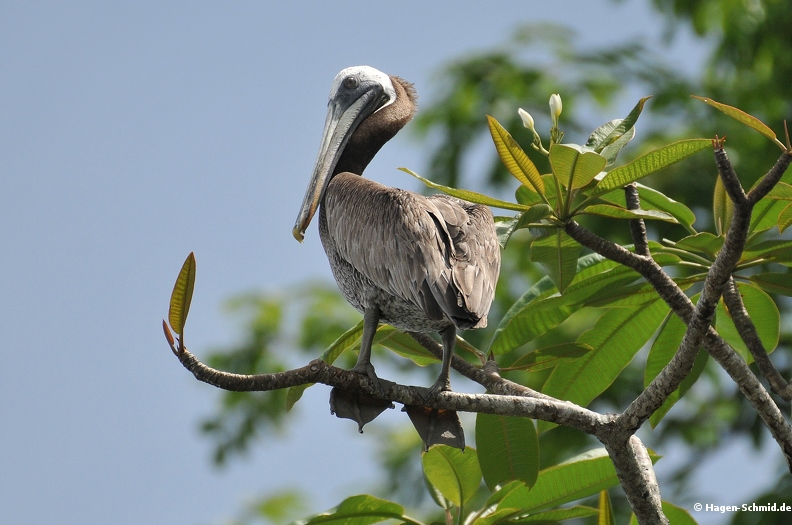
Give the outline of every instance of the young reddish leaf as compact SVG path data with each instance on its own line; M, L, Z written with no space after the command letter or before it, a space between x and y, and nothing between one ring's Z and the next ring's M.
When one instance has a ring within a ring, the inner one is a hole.
M196 269L195 253L191 252L186 259L176 280L171 296L169 314L169 323L174 332L182 337L193 293Z

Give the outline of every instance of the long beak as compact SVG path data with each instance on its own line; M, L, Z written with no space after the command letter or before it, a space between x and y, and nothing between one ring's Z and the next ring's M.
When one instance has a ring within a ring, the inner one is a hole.
M305 232L323 198L326 187L341 156L350 138L360 123L383 105L383 87L377 83L372 83L365 88L360 96L350 101L348 97L338 95L328 102L328 111L318 154L313 173L306 191L300 211L292 232L294 236L299 242L303 241Z

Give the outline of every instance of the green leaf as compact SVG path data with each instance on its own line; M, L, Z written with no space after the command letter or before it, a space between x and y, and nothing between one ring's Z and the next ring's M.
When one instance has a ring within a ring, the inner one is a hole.
M771 240L751 245L744 250L740 263L743 264L750 262L776 262L783 263L792 260L792 241L778 240Z
M642 209L649 210L655 210L667 213L676 218L678 223L682 225L691 233L695 233L693 225L697 219L693 211L685 205L668 197L662 193L639 183L636 183ZM624 191L618 189L599 197L603 200L617 205L626 209L626 200Z
M337 508L310 518L304 525L332 524L337 525L369 525L391 519L395 519L408 524L420 525L420 523L404 515L404 509L396 503L374 497L370 495L357 495L345 499Z
M672 359L679 347L686 331L687 327L684 322L672 313L669 313L654 342L648 355L644 375L644 387L648 385ZM671 393L663 404L650 418L652 428L656 427L665 415L674 405L695 383L703 371L708 361L708 354L704 351L699 351L692 370L675 391ZM697 296L693 298L694 302Z
M509 309L502 319L494 335L489 350L495 354L506 353L528 342L545 333L567 319L570 315L584 306L587 301L608 289L622 287L638 278L638 274L631 269L603 259L599 255L592 254L578 259L577 275L562 297L557 294L552 282L548 277L541 279Z
M509 365L508 370L524 370L535 371L542 370L573 361L594 349L588 345L574 342L551 346L532 351L521 357L510 366Z
M734 205L726 191L721 178L717 176L713 194L713 218L716 232L719 236L724 235L728 230L732 220Z
M541 220L552 215L554 210L548 205L543 203L532 205L529 209L513 218L503 217L495 217L496 232L498 236L500 246L504 248L512 234L517 230L527 228Z
M685 510L666 501L661 501L663 512L666 516L671 524L676 525L697 525L696 520ZM629 525L639 525L635 514L632 513Z
M606 163L606 159L597 153L591 152L582 153L571 145L561 144L553 144L550 149L549 160L554 174L564 187L571 189L577 189L586 185L598 174L602 171Z
M624 186L681 160L706 148L711 146L711 139L688 139L673 143L650 152L625 165L613 169L607 173L597 185L594 191L594 197Z
M498 154L508 171L523 185L540 196L545 194L545 189L544 184L539 172L536 167L524 151L503 126L495 119L488 115L487 117L489 129Z
M655 332L669 310L668 306L661 300L655 299L639 307L610 309L598 320L594 327L580 336L578 342L591 346L595 350L572 362L555 367L542 389L542 393L561 399L570 401L584 407L608 388L641 348ZM539 425L540 432L552 428L553 424L542 421Z
M477 457L476 450L467 446L464 452L455 448L443 445L435 445L422 454L422 462L425 476L429 483L440 492L442 496L458 507L462 507L473 497L481 482L482 476Z
M621 149L635 137L636 132L634 127L631 128L615 141L604 148L600 153L606 160L606 168L614 164Z
M778 140L774 131L757 118L734 107L703 97L691 95L691 97L704 102L736 120L756 130L760 133L773 141L785 152L787 148Z
M498 238L499 245L503 250L507 245L509 239L516 229L519 216L513 217L495 216L494 219L496 234Z
M748 277L752 282L767 292L779 294L787 296L792 296L792 275L785 273L768 272L760 274L754 275Z
M577 267L577 260L582 246L560 229L556 229L548 235L535 239L531 245L531 259L541 264L547 270L548 274L558 289L562 293L571 282L575 275Z
M780 314L774 301L758 287L745 283L736 283L746 309L754 324L761 341L768 353L773 351L778 346L780 330ZM753 359L738 332L730 315L722 300L718 305L716 312L715 327L721 337L743 356L750 365Z
M777 226L779 217L781 213L788 204L784 201L780 200L762 199L753 208L749 230L749 234L753 234L765 231Z
M506 353L534 339L563 322L574 310L559 296L550 297L556 293L555 287L549 278L543 278L530 289L516 302L512 306L503 317L493 337L489 351L496 355Z
M597 525L616 525L615 517L610 497L607 490L601 490L599 496L599 509Z
M478 413L476 419L476 440L478 457L485 483L491 490L504 482L516 480L523 481L528 487L532 487L536 481L539 469L539 443L534 423L530 418L502 416L482 413Z
M660 220L674 223L678 223L677 219L672 215L665 212L654 210L648 210L640 209L634 210L603 204L589 205L578 213L590 214L619 219L641 219Z
M784 182L778 182L773 188L765 197L769 199L780 200L792 201L792 185Z
M441 185L424 178L407 168L401 167L399 170L409 174L422 182L429 187L437 190L456 198L477 204L481 204L498 208L519 211L529 210L529 206L508 202L497 199L475 192L468 190L458 189Z
M702 232L684 238L674 244L674 247L680 249L688 251L701 253L707 255L709 259L714 260L723 246L725 238L721 235L717 236L708 232Z
M183 336L183 332L190 306L193 294L196 270L196 260L193 252L191 252L184 262L176 281L171 295L169 311L169 323L174 332L180 336Z
M778 225L779 233L783 233L792 223L792 203L784 208L781 212L778 217Z
M409 335L389 325L380 325L375 336L374 343L378 344L387 348L401 356L409 359L419 366L426 366L430 364L437 363L439 360Z
M577 456L565 462L540 471L536 484L530 489L524 486L512 490L502 498L498 506L502 508L518 508L527 513L554 507L596 494L602 490L618 485L619 481L612 463L604 448L598 448ZM650 451L650 456L655 462L657 455Z
M667 518L669 519L669 523L676 525L697 525L696 520L690 515L688 511L670 503L662 500L662 509Z
M587 142L586 146L590 147L599 153L606 147L612 144L634 127L642 111L645 104L652 96L641 98L625 119L614 120L598 128L592 133Z

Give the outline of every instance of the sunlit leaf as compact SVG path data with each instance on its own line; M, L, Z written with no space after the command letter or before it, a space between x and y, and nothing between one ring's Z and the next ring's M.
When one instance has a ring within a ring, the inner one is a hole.
M599 510L597 522L597 525L616 525L615 517L610 497L607 490L602 490L599 495Z
M477 204L481 204L498 208L519 211L525 211L530 207L497 199L475 192L468 190L458 189L438 184L422 177L409 169L401 167L399 170L409 174L422 182L429 187L437 190L456 198Z
M662 169L702 150L711 146L711 139L688 139L673 143L650 152L625 165L610 170L596 186L593 195L600 195L621 187Z
M485 482L490 489L505 482L516 480L522 481L529 487L533 486L537 479L539 468L539 444L534 421L528 418L503 416L481 413L476 415L476 438L478 459Z
M478 462L476 450L470 447L466 447L465 451L444 445L435 445L422 454L422 462L425 476L429 483L437 489L442 495L459 508L471 500L481 483L482 475Z
M589 183L605 167L606 159L597 153L591 152L581 153L578 149L566 144L553 144L550 150L549 160L554 174L565 188L578 189Z
M786 150L785 146L778 140L774 131L757 118L737 108L703 97L691 95L691 97L702 101L712 106L736 120L756 130L763 135L770 139L780 147L784 151Z
M497 152L508 171L519 181L538 195L544 195L545 189L543 181L537 168L519 145L512 137L505 128L492 117L488 115L487 118L489 127Z
M531 245L531 259L541 264L547 270L548 274L558 289L562 293L571 282L575 275L577 268L577 262L581 247L576 241L559 228L555 230L546 236L535 239Z
M171 327L176 334L183 336L183 331L189 311L194 288L196 269L196 260L193 252L191 252L186 259L180 271L176 281L171 295L169 313L169 322Z

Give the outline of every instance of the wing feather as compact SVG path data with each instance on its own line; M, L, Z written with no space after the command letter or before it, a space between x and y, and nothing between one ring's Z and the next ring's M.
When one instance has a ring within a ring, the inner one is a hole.
M342 173L335 176L328 186L325 196L328 232L335 242L338 253L358 271L384 290L420 307L431 320L439 320L447 316L457 327L464 329L485 327L500 269L500 252L491 211L486 207L472 204L444 195L425 196L389 187L350 173Z

